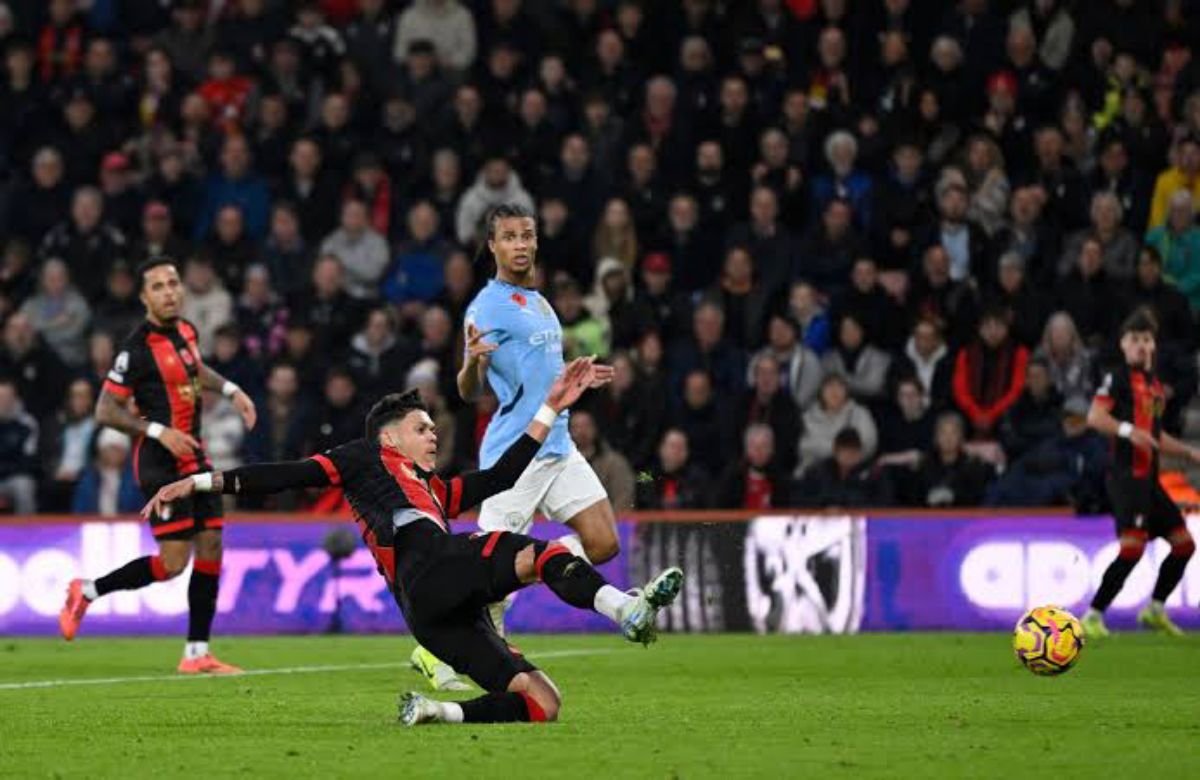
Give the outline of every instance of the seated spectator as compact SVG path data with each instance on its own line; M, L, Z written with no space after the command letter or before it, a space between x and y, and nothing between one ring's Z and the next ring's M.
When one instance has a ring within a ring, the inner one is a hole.
M144 498L134 474L133 460L130 456L130 440L127 435L110 428L104 428L95 441L95 458L81 472L71 503L71 511L76 514L96 514L106 518L133 514L139 511L144 503ZM89 454L91 443L90 439L84 456Z
M24 400L26 408L36 419L40 419L56 410L60 404L69 378L69 371L62 361L37 332L30 316L17 312L9 316L4 326L3 348L0 352L0 377L11 377L17 382L18 394Z
M230 470L243 465L242 445L247 433L240 414L228 398L213 390L205 389L202 393L202 424L206 454L212 462L214 470Z
M6 227L11 234L23 240L30 246L38 246L46 235L53 227L69 217L70 211L71 188L65 177L65 165L62 153L54 146L43 146L34 154L30 163L30 174L27 181L18 181L9 196Z
M1052 309L1052 299L1027 278L1025 261L1018 252L1007 252L998 259L997 286L985 299L987 307L1003 307L1013 312L1012 326L1014 339L1027 348L1033 349L1042 335L1043 328Z
M313 252L301 229L300 218L294 206L286 201L274 203L271 213L270 231L263 246L262 261L267 267L270 274L272 288L286 299L290 299L303 289L312 272Z
M669 428L663 435L658 447L656 458L649 471L648 479L638 478L636 489L637 509L644 510L700 509L707 507L710 478L708 474L691 462L689 441L685 432L677 428Z
M743 456L725 467L717 483L713 504L714 508L747 509L764 511L789 506L792 490L792 480L780 469L776 460L774 447L775 437L770 427L764 424L753 424L744 431Z
M39 290L22 305L20 311L64 364L73 369L81 368L86 363L86 347L85 336L91 321L91 311L89 305L73 284L66 263L56 258L51 258L43 264L39 278Z
M258 408L259 413L257 423L254 428L247 432L244 447L247 462L276 462L294 460L305 456L305 437L312 412L311 406L304 394L299 372L294 364L287 362L277 362L269 369L266 386L266 394Z
M907 300L910 321L926 318L933 319L944 323L948 346L952 349L960 347L959 340L975 329L979 306L977 293L972 285L952 279L950 275L950 259L946 249L936 244L923 251L920 271L915 275Z
M93 311L92 326L93 332L106 332L123 339L145 318L145 306L141 303L139 286L134 274L134 267L124 260L118 260L111 265L107 273L104 294L97 300Z
M874 254L885 274L906 274L912 262L916 234L925 223L932 219L934 213L932 192L922 173L923 152L916 140L910 137L898 140L891 154L892 158L887 175L875 189L873 245Z
M95 399L94 389L87 379L77 379L70 383L64 405L43 427L42 444L43 473L49 478L42 482L41 510L47 512L68 512L75 487L88 464L96 426L93 414Z
M1075 397L1092 398L1096 385L1096 368L1092 352L1085 345L1069 314L1057 311L1047 322L1038 346L1032 358L1043 362L1047 368L1053 385L1062 400Z
M803 333L803 345L819 356L826 354L832 343L832 330L829 316L819 299L819 293L811 283L802 281L792 285L789 294L788 311L800 325Z
M498 154L492 154L483 164L474 184L461 195L455 220L455 235L460 244L467 247L473 247L479 243L484 218L490 209L501 204L516 204L534 213L534 202L522 185L520 176L514 171L506 158Z
M142 233L141 238L134 242L127 258L133 267L151 257L163 256L172 257L178 261L189 255L190 244L175 234L172 214L169 206L161 201L149 201L143 208L141 222Z
M442 269L443 273L442 290L433 300L433 305L445 309L453 322L460 323L464 320L466 309L478 290L475 268L470 257L462 250L453 250L446 259Z
M424 303L432 301L443 290L444 265L450 250L449 244L440 237L438 213L428 201L419 201L408 210L407 227L408 239L399 245L394 262L382 281L383 298L393 304L400 306L413 302Z
M813 179L811 190L813 212L811 218L815 221L829 203L836 199L844 200L848 203L854 216L856 228L861 231L869 231L872 225L872 202L873 188L871 176L856 168L859 147L858 142L852 134L844 130L832 132L825 141L824 150L831 174L819 175Z
M634 291L632 305L632 318L635 324L635 337L650 330L655 330L669 340L686 335L691 319L691 303L687 295L673 286L673 262L668 254L660 252L646 253L641 266L641 287ZM631 348L633 343L621 346Z
M584 298L583 304L595 319L606 323L611 347L619 348L631 346L638 334L636 317L633 302L634 291L631 270L617 258L605 257L598 262L592 292Z
M1158 227L1166 223L1172 197L1180 190L1188 191L1192 196L1194 209L1200 210L1200 135L1190 134L1181 139L1177 147L1175 156L1176 164L1159 175L1155 184L1148 225L1152 229Z
M362 421L365 410L360 402L359 393L353 374L345 367L334 367L327 372L323 387L323 394L318 404L306 437L309 451L321 452L362 436Z
M761 278L756 272L754 259L746 247L734 245L727 249L720 279L709 294L710 298L718 302L726 314L726 335L737 347L753 349L760 345L764 322L768 309L770 291L765 288Z
M215 330L213 352L206 361L211 368L238 385L252 398L258 398L264 385L263 365L247 354L243 344L241 334L236 324L228 323Z
M184 268L184 283L186 290L181 315L195 326L197 333L197 341L202 354L207 357L213 352L216 329L235 321L233 298L216 272L211 259L207 254L197 254L188 259Z
M964 425L961 417L955 412L944 412L937 418L932 446L923 459L917 475L919 505L931 507L976 507L982 502L989 479L993 476L994 470L984 463L969 455L965 448Z
M776 313L769 318L767 330L767 343L750 360L751 372L747 382L752 381L755 361L762 357L771 357L779 365L781 388L790 395L795 406L801 410L807 409L817 395L824 373L824 369L820 360L812 350L800 342L801 326L792 316L782 313Z
M818 462L832 455L833 441L838 432L848 427L853 428L859 433L865 458L872 458L876 452L878 440L876 424L870 412L851 398L845 378L837 374L828 374L822 383L817 402L804 413L798 451L799 456L798 475Z
M954 401L969 420L974 438L993 439L996 427L1004 413L1016 402L1023 388L1028 352L1025 347L1014 343L1009 336L1010 311L992 308L982 315L977 340L959 350L955 363L954 378Z
M797 491L796 505L818 508L852 508L889 506L892 500L890 483L886 475L873 469L863 456L863 445L858 432L851 427L838 432L833 441L833 454L809 469Z
M39 255L42 259L57 258L64 260L74 278L80 281L80 291L88 300L94 300L101 292L103 283L112 264L126 255L128 249L125 235L115 226L103 219L104 202L100 191L93 186L77 189L72 198L70 219L58 224L47 233L39 248Z
M886 465L902 462L915 468L919 461L919 457L932 439L933 429L933 418L927 397L918 379L911 375L902 378L895 384L894 403L885 410L879 425L879 463Z
M269 212L269 193L265 182L252 170L249 144L246 138L239 134L226 135L220 151L219 169L210 174L204 185L204 198L194 230L194 239L201 240L208 236L222 207L235 205L243 215L247 235L256 241L266 235Z
M370 227L366 206L362 201L348 200L342 206L340 227L326 238L320 246L320 255L334 255L339 259L344 270L344 289L349 296L362 302L379 298L379 284L390 262L390 251L385 239Z
M837 374L845 377L852 396L861 403L869 405L879 401L887 394L886 381L891 361L890 355L872 344L866 342L865 329L854 314L848 312L842 314L838 327L837 344L822 358L823 368L827 374Z
M581 290L577 282L568 276L556 285L552 301L562 327L564 359L569 361L582 356L595 354L603 358L608 355L611 347L611 336L608 323L604 320L596 317L585 308Z
M694 369L685 376L681 403L669 413L669 425L683 430L695 454L695 461L710 474L719 474L728 460L722 451L722 423L724 406L715 394L711 376L701 369Z
M987 491L986 503L990 506L1071 506L1078 514L1092 514L1104 511L1105 504L1104 476L1108 458L1107 446L1103 438L1087 425L1089 401L1083 398L1068 399L1056 417L1054 431L1012 464L1002 477L991 485Z
M364 328L352 338L346 367L355 375L355 381L363 405L368 407L388 393L401 391L405 375L416 361L417 355L413 345L396 332L395 317L389 308L377 308L368 315Z
M265 265L257 264L249 267L245 273L243 291L237 306L237 321L247 353L256 360L264 360L276 357L282 352L284 346L289 310L271 287L269 273Z
M1129 281L1134 275L1139 242L1132 232L1122 226L1123 209L1117 196L1109 192L1100 192L1093 196L1091 207L1091 227L1070 235L1058 264L1058 273L1060 277L1068 275L1074 266L1084 241L1090 238L1098 242L1101 248L1103 266L1109 278L1117 282Z
M1191 311L1186 298L1175 285L1164 279L1163 259L1153 247L1145 246L1141 250L1134 280L1125 289L1125 298L1120 316L1124 317L1137 308L1144 307L1152 311L1158 324L1157 337L1161 347L1164 343L1174 345L1185 351L1190 350L1197 342Z
M721 260L720 246L715 230L701 221L701 214L695 196L685 192L675 193L668 203L667 220L654 244L654 249L665 253L671 258L675 288L685 293L691 293L705 289L719 277ZM730 240L738 234L732 232Z
M1146 237L1146 243L1157 251L1164 261L1166 277L1187 297L1193 315L1200 315L1200 227L1193 222L1193 196L1186 190L1179 190L1171 198L1166 222L1161 226L1151 229Z
M1010 190L1010 184L1005 171L1005 161L999 146L988 134L978 134L967 140L963 171L969 193L968 220L981 226L989 237L995 235L1006 220Z
M618 512L634 509L634 474L629 462L622 454L611 448L598 431L595 418L585 409L575 409L570 416L569 424L570 436L576 447L591 466L608 496L614 510Z
M745 387L745 353L725 337L725 312L716 302L704 301L697 306L693 314L691 338L672 344L669 360L671 380L669 389L672 393L673 399L677 399L684 375L697 368L711 374L717 392L724 397L736 397Z
M0 319L5 319L27 298L35 292L37 283L33 259L29 246L18 238L5 242L0 260Z
M1059 286L1059 307L1071 316L1086 344L1090 347L1100 349L1105 347L1115 331L1116 319L1119 315L1121 292L1120 286L1109 278L1103 267L1102 247L1098 241L1089 237L1081 244L1075 267Z
M844 314L851 314L862 325L866 341L888 350L896 349L902 345L906 328L906 321L903 309L881 283L878 266L869 256L855 259L850 276L850 284L833 304L833 320L838 320Z
M609 200L605 206L595 230L591 247L593 261L598 264L604 258L616 258L628 269L633 269L639 254L639 240L631 211L628 204L624 199L617 197Z
M418 325L417 353L420 359L432 359L439 368L439 392L446 399L457 398L457 362L461 347L456 335L455 324L444 309L437 306L430 306L422 312Z
M215 271L229 290L241 290L245 270L251 265L259 262L259 245L257 240L250 237L246 232L243 211L235 205L225 205L218 209L213 226L212 234L207 237L203 249L212 260Z
M613 353L609 362L614 372L613 380L588 398L586 407L591 411L609 443L627 458L634 469L644 469L649 463L663 423L662 419L667 400L649 391L629 354L625 352Z
M786 473L791 473L796 466L797 456L796 450L801 431L799 410L789 393L782 388L780 364L771 356L763 355L756 358L751 367L750 387L740 398L730 403L728 413L723 416L726 427L725 438L725 451L730 454L740 453L741 435L748 426L755 423L762 423L771 427L776 436L776 465Z
M994 283L994 272L987 233L982 226L970 220L968 216L969 198L965 178L956 169L946 169L935 187L938 213L937 221L923 232L916 242L922 252L933 246L940 246L945 252L948 262L948 278L954 282L963 282L973 278L981 285L988 286Z
M295 297L290 303L291 310L305 313L314 330L316 337L315 349L318 354L335 356L344 349L355 332L360 328L368 309L363 302L351 297L345 290L345 270L339 256L331 254L322 254L314 265L310 287Z
M14 379L0 376L0 507L19 515L34 514L37 510L37 479L39 475L38 447L39 431L38 423L25 411Z
M891 385L895 384L898 379L908 375L914 376L919 382L922 392L933 412L939 411L950 404L952 391L953 360L949 358L949 350L944 339L942 323L935 319L924 317L916 320L902 354L891 362Z
M287 202L297 215L299 231L305 242L311 245L315 244L336 228L341 193L336 175L326 164L320 144L312 136L304 136L293 141L289 155L287 175L276 189L275 196L282 202Z
M1009 462L1015 461L1042 442L1054 436L1058 430L1060 414L1064 399L1052 381L1050 368L1045 360L1035 356L1027 365L1024 390L1018 400L1002 417L998 429L998 437ZM1091 396L1074 396L1086 398Z
M846 286L854 259L865 255L867 247L853 227L853 210L847 201L835 198L825 206L819 220L815 221L807 234L797 248L793 276L811 283L823 294L831 299L836 299Z
M1057 277L1057 264L1060 257L1061 233L1044 215L1045 193L1038 186L1026 185L1015 189L1010 200L1008 223L997 231L993 241L993 252L999 258L1009 253L1017 253L1025 262L1026 277L1035 285L1050 284Z

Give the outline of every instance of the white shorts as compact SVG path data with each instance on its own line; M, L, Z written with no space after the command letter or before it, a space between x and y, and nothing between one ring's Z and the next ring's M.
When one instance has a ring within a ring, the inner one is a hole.
M478 523L482 531L504 530L522 534L527 533L538 511L557 522L564 523L586 508L609 497L590 465L576 448L567 455L559 458L536 459L526 468L513 487L484 501L480 507Z

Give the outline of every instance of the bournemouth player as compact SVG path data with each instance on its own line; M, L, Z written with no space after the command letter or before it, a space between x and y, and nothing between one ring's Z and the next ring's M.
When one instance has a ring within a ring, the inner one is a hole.
M1092 404L1088 419L1089 425L1112 439L1112 458L1108 487L1120 545L1118 556L1108 567L1082 624L1087 635L1099 638L1109 634L1102 617L1142 555L1148 540L1161 536L1170 543L1170 553L1161 564L1150 604L1139 613L1138 622L1173 636L1183 633L1166 615L1164 603L1180 581L1196 546L1181 513L1159 483L1159 452L1200 462L1200 450L1188 446L1161 430L1161 419L1166 400L1163 387L1154 372L1156 324L1151 314L1139 309L1122 325L1120 343L1125 365L1107 375Z
M146 318L125 341L104 384L95 412L98 423L127 433L137 441L134 457L134 471L145 496L153 496L162 486L211 467L201 444L201 390L217 390L229 397L248 427L255 426L256 410L248 395L202 362L193 325L179 318L185 292L176 265L162 256L145 262L137 269ZM222 554L222 506L219 496L187 497L149 517L151 530L158 544L158 554L136 559L96 580L72 580L60 619L61 634L70 641L75 635L91 601L114 591L138 589L180 575L195 552L188 592L189 620L187 639L179 673L235 673L241 670L217 660L207 649L216 606Z
M457 381L461 398L471 402L486 385L497 395L499 407L487 426L480 452L480 466L489 467L520 435L533 417L541 398L563 368L562 327L547 300L535 289L536 223L533 214L522 206L502 205L492 210L487 217L487 245L496 261L496 274L470 304L465 315L466 353ZM614 558L619 549L614 510L595 472L573 445L568 432L568 417L565 413L554 422L545 444L512 489L488 499L480 508L478 524L481 531L505 530L521 534L527 533L538 510L554 521L566 524L574 533L556 540L595 565ZM427 676L434 688L458 689L453 670L419 647L413 652L413 665ZM493 606L490 613L499 633L504 634L504 613L511 599ZM612 380L612 367L595 365L594 387Z
M512 487L543 445L562 411L581 395L595 377L590 359L575 360L548 390L538 398L539 407L525 430L489 468L444 481L434 473L438 438L432 420L416 392L388 395L369 410L364 437L301 461L247 466L224 472L198 474L163 488L143 511L153 517L170 503L213 493L269 493L296 488L341 485L361 531L415 638L479 684L488 693L463 703L435 702L413 693L402 696L400 718L407 725L428 722L495 722L555 720L561 701L554 683L498 635L487 613L487 606L536 581L544 582L560 599L577 608L592 609L612 619L630 641L653 642L655 615L676 598L684 578L680 569L669 568L634 596L608 585L589 563L561 545L505 531L471 534L450 534L448 520L476 503Z

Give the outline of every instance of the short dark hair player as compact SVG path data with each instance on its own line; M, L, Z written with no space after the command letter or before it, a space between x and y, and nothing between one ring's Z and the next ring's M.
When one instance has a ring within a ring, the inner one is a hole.
M1107 484L1120 545L1118 556L1108 567L1082 624L1089 637L1102 637L1110 634L1102 617L1140 559L1149 540L1160 536L1170 543L1170 553L1161 564L1150 604L1139 613L1138 622L1167 634L1182 634L1165 613L1165 602L1180 581L1196 546L1180 511L1159 483L1159 453L1184 457L1200 464L1200 450L1190 447L1162 430L1161 421L1166 401L1163 387L1154 371L1157 324L1149 311L1139 310L1130 315L1121 328L1120 345L1125 364L1107 374L1095 396L1088 414L1088 425L1111 439L1112 455Z

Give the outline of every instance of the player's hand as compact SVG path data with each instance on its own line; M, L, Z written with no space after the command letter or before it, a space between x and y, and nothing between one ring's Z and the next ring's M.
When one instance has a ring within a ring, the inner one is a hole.
M254 429L257 418L257 414L255 405L251 398L242 390L238 390L232 397L231 401L236 410L240 413L247 429Z
M497 344L482 341L483 337L491 331L481 331L473 324L468 324L466 348L468 363L482 363L485 367L490 360L490 353L498 348Z
M200 443L189 434L175 428L165 427L158 440L166 448L177 458L183 458L191 455L201 447Z
M1132 445L1146 452L1152 452L1158 449L1158 444L1154 437L1144 430L1135 427L1131 433L1129 439Z
M161 488L140 512L144 518L149 519L152 514L157 514L161 519L170 515L170 504L174 501L191 495L195 489L195 484L191 477L186 477Z
M576 359L568 363L551 388L547 396L546 404L559 413L570 406L589 388L594 376L593 355Z
M596 389L604 386L612 382L615 374L615 370L611 365L593 364L592 378L588 388Z

